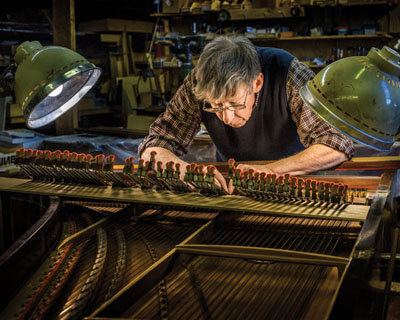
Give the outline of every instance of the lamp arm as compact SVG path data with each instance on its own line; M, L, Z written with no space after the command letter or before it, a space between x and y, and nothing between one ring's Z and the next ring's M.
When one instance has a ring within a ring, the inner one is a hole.
M4 70L0 77L0 96L2 97L12 95L13 90L13 86L15 74L17 68L17 64L16 63L12 63Z

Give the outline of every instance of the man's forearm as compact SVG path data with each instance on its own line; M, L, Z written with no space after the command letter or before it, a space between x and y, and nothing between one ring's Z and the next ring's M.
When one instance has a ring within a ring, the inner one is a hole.
M316 144L311 146L305 150L293 156L265 165L255 165L250 167L256 170L270 172L279 175L289 174L294 175L299 175L306 174L333 167L349 159L346 154L324 145L320 144ZM246 165L241 165L238 167L245 170L250 168Z

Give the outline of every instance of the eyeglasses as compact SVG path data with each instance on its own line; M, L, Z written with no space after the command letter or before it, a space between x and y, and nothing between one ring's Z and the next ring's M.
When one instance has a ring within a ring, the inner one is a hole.
M205 101L203 101L203 105L202 109L207 112L216 113L224 111L222 110L227 110L234 111L244 109L246 108L246 103L248 95L248 93L247 91L243 104L231 104L227 106L216 107L216 108L210 106L210 103L208 103Z

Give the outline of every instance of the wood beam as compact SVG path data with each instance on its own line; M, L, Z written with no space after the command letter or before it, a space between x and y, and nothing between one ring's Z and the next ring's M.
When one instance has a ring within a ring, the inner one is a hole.
M76 50L76 39L75 16L75 0L52 0L52 9L53 31L53 44L56 45ZM67 112L56 120L56 134L59 135L73 133L74 127L78 126L77 108L73 108Z

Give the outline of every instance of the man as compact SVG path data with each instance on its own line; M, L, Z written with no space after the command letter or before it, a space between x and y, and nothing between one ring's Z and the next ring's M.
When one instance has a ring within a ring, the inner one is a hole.
M329 168L351 158L354 152L352 141L327 124L309 109L299 95L299 90L315 75L311 70L286 51L274 48L257 48L246 38L239 37L231 38L221 36L206 45L194 69L186 78L170 102L165 112L158 117L151 127L148 135L139 147L139 153L143 159L149 159L151 151L157 151L157 160L165 162L170 161L180 162L183 169L187 163L178 158L186 153L195 135L199 131L201 121L203 121L217 149L217 161L224 161L232 157L237 161L264 160L278 160L267 165L239 165L238 167L245 170L252 168L259 171L281 175L288 173L292 175L305 174ZM227 187L224 178L217 172L216 179L225 190L232 192L232 186Z

